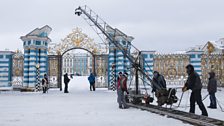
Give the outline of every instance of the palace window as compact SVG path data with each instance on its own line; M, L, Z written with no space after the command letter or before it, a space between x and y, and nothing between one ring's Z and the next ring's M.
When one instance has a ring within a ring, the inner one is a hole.
M195 55L190 55L190 58L195 58Z
M122 44L125 45L126 45L126 41L122 41Z
M6 57L8 60L11 56L10 55L6 55Z
M36 45L41 45L41 41L36 41Z

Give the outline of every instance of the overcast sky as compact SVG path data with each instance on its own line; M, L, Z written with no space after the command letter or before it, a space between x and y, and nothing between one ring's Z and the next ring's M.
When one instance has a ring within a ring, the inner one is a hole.
M84 33L86 33L97 42L100 40L90 26L80 17L74 15L74 11L78 6L87 5L92 9L110 25L110 26L118 28L126 34L134 37L133 44L134 45L141 50L156 50L159 52L172 52L182 50L198 45L204 44L209 40L217 40L224 37L224 18L223 14L224 10L224 0L0 0L0 41L1 43L0 50L7 48L11 50L19 49L23 49L22 42L19 37L25 35L34 29L48 24L53 29L49 36L54 43L58 43L76 27L80 27Z

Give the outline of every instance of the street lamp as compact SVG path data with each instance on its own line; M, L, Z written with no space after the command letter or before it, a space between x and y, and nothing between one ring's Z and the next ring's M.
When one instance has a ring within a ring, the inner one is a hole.
M38 91L40 90L40 73L39 68L40 70L40 64L38 64L40 63L36 64L36 87L35 85L36 91Z

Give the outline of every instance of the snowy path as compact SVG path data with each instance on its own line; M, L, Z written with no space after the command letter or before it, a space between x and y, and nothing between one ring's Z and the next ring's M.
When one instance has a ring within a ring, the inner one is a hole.
M219 88L216 94L216 96L218 100L221 104L220 104L223 110L223 112L222 112L220 107L217 103L217 109L210 109L206 107L209 106L210 102L209 96L206 97L207 93L208 94L206 89L203 89L202 92L202 99L204 99L203 102L205 106L209 116L210 117L222 120L224 120L224 96L223 98L224 94L224 90L223 88ZM178 109L179 110L188 112L189 110L190 102L189 100L191 92L189 91L188 91L184 93L180 106ZM196 112L195 113L199 115L201 114L201 112L197 104L196 106L196 110L195 108ZM177 96L181 97L181 92L180 90L177 94ZM178 102L176 105L178 105L179 101ZM203 98L207 97L206 98L206 99Z
M180 121L169 118L165 118L167 117L132 108L123 110L119 109L116 100L116 92L110 91L106 89L98 89L94 92L90 92L88 83L86 78L80 77L72 80L70 84L69 89L70 93L66 94L55 89L50 90L48 94L37 93L33 92L32 93L10 92L2 92L0 95L0 126L40 126L38 125L47 126L85 126L89 125L94 126L140 126L138 125L145 126L155 125L160 126L182 126L189 125L183 123Z

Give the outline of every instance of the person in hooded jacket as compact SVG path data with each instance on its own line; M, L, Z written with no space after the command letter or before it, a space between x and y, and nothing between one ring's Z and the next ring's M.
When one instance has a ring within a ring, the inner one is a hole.
M90 84L90 91L93 91L91 90L95 91L95 77L92 72L88 78L88 80Z
M65 83L64 93L69 93L68 90L68 84L70 80L68 77L68 76L67 72L65 75L64 73L64 85Z
M215 94L217 91L217 81L215 77L215 73L214 72L210 72L209 75L210 76L209 79L207 90L210 96L210 106L207 107L209 108L216 109L217 107L216 98Z
M202 101L201 91L202 87L202 85L200 77L196 71L195 71L193 66L190 64L186 66L186 69L188 76L187 80L183 88L182 89L183 93L184 92L190 89L192 90L190 98L190 111L188 112L193 113L195 113L195 102L197 103L199 107L202 112L203 117L204 116L208 116L207 110L206 109Z

